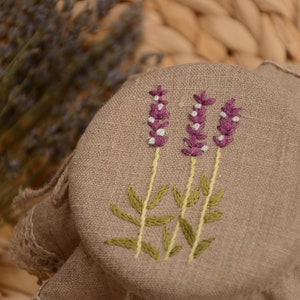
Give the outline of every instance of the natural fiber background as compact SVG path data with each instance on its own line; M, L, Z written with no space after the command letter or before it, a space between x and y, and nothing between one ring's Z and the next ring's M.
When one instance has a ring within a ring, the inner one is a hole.
M136 52L136 60L146 57L149 64L156 64L156 59L164 56L161 62L161 66L168 66L186 63L206 61L227 63L240 65L253 70L265 59L269 59L284 63L300 63L300 0L145 0L144 5L143 29L144 35L143 40ZM12 228L8 226L0 230L0 299L29 299L30 295L37 289L36 279L25 272L17 269L11 264L8 253L8 249ZM107 18L108 20L117 19L121 12L126 9L125 3L115 4ZM151 61L152 54L160 54L154 56L155 62ZM101 36L99 32L94 38Z
M159 52L166 54L163 64L164 66L205 61L219 62L240 65L250 69L256 68L263 60L268 59L283 63L287 62L300 63L300 0L149 0L145 3L144 22L144 40L138 51L139 55L144 53Z

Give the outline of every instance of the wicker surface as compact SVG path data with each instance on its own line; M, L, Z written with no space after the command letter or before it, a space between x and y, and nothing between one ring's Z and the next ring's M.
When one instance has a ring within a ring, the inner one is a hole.
M283 63L287 62L300 63L300 1L296 0L147 0L144 12L144 40L137 53L137 57L149 53L165 53L164 66L205 61L220 62L240 65L250 69L255 68L265 59Z

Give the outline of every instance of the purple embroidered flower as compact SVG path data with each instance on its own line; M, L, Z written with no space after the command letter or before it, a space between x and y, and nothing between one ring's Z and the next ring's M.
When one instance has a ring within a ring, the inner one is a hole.
M150 137L148 141L149 145L156 147L161 147L168 141L168 137L164 135L166 132L165 128L168 126L169 122L162 120L168 119L170 114L167 110L166 106L168 103L168 101L161 98L167 93L167 89L162 89L161 85L159 85L156 90L153 90L148 93L153 97L155 103L151 104L149 116L148 121L148 125L153 129L149 132Z
M195 123L192 125L188 124L187 127L187 131L190 135L194 135L198 138L196 139L205 139L206 137L206 135L201 132L204 128L205 127L205 123L204 122L202 123Z
M169 137L165 136L164 137L165 131L158 132L152 132L151 130L150 134L151 138L149 140L149 144L154 146L156 147L160 147L164 145L168 140L168 138ZM152 143L153 141L153 145Z
M194 124L188 124L186 129L190 136L189 138L184 138L184 142L187 147L186 149L182 149L182 153L189 156L199 156L208 151L208 146L206 142L200 141L206 139L207 135L202 132L205 126L206 117L205 112L206 114L206 106L211 105L217 101L213 98L207 98L205 90L199 95L195 95L193 96L197 103L193 107L193 111L190 113L189 118Z
M222 118L220 121L220 125L216 128L224 135L230 135L234 133L236 128L238 124L238 123L233 121L229 118Z
M184 141L186 145L192 148L192 147L196 147L200 148L204 146L205 144L206 146L206 142L200 142L198 141L196 136L194 135L189 138L184 138Z
M158 129L167 127L169 123L168 121L161 123L159 123L159 120L152 118L154 117L149 117L148 120L148 124L151 128L153 131L157 131Z
M195 94L194 96L193 96L196 101L200 104L205 105L210 105L214 104L216 100L214 99L216 98L207 98L206 95L206 91L203 91L200 95L200 96Z
M163 105L162 100L159 99L157 103L151 104L151 108L150 115L151 116L156 119L161 120L166 119L168 118L170 114L167 110L166 108L166 104L169 102L165 101L163 102L167 102L165 105L164 103Z
M233 137L231 136L224 135L220 135L219 137L214 136L213 139L217 145L218 146L221 148L225 147L233 141Z
M202 123L206 121L206 115L205 117L206 109L204 105L202 106L201 104L201 108L196 108L200 106L195 105L194 108L194 110L190 113L189 118L193 123Z
M224 105L221 109L225 114L222 114L221 112L221 116L225 118L227 115L230 118L236 117L240 117L239 111L240 113L241 108L236 108L234 107L235 103L236 100L232 98L231 100Z
M154 97L154 101L156 101L161 100L165 102L166 101L161 99L163 95L164 95L168 92L167 91L166 89L162 89L161 85L158 85L157 89L155 90L150 91L149 94ZM165 106L167 104L166 102Z
M234 107L236 99L232 99L226 103L221 109L220 116L220 125L216 128L220 131L221 135L218 137L214 136L213 139L217 146L221 148L225 147L234 141L232 135L234 134L241 116L239 113L241 110L241 108Z

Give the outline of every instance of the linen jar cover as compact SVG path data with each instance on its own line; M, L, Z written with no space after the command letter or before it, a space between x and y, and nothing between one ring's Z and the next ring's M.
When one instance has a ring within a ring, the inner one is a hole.
M240 67L212 63L190 64L155 70L141 75L125 84L96 115L81 138L74 152L62 167L45 200L36 205L16 227L12 247L13 256L20 266L39 276L44 282L34 299L197 299L201 300L262 299L299 300L300 294L300 70L293 66L285 66L265 61L256 71L251 72ZM19 198L26 197L26 191L21 191Z

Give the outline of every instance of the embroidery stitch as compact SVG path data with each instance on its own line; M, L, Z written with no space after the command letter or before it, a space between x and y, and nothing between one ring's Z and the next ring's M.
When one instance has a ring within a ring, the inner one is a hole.
M234 141L232 136L234 133L238 125L241 116L239 113L241 109L242 108L238 108L234 107L236 100L232 98L232 99L225 104L221 109L222 110L221 114L220 125L216 128L220 131L221 135L218 137L214 136L213 138L217 146L221 148L225 147Z
M140 226L140 220L122 211L117 205L113 204L111 204L110 207L111 210L114 215L121 219L129 222L135 225ZM166 224L171 221L174 217L175 216L152 216L154 217L149 217L145 219L145 226L158 226Z
M148 92L154 97L155 103L150 105L151 108L149 113L148 124L151 129L148 141L149 145L155 148L155 154L152 163L152 170L146 197L144 201L138 194L130 184L127 190L128 199L131 206L135 211L138 217L133 216L123 211L116 204L111 204L110 208L112 212L116 217L139 227L139 232L137 237L127 237L115 238L105 241L106 244L132 249L136 251L135 258L137 258L142 251L159 262L160 258L160 251L151 243L144 241L144 233L145 227L158 226L164 226L162 234L163 247L166 252L165 259L166 260L178 253L183 247L183 245L175 245L176 240L180 227L187 244L192 248L188 258L189 264L194 259L198 257L208 248L215 238L208 238L201 241L200 240L204 224L211 223L222 219L223 212L215 209L222 200L224 193L224 188L213 194L221 159L221 149L232 143L233 137L241 117L239 113L241 108L235 108L235 99L231 99L221 108L219 125L216 127L220 133L219 137L214 135L213 139L217 147L215 162L211 178L209 178L203 173L201 174L199 187L192 189L195 175L196 165L196 157L208 151L208 147L207 143L203 141L208 137L202 132L205 126L207 105L212 105L216 100L213 98L207 98L204 90L199 96L194 94L194 99L198 102L193 107L193 111L189 114L189 118L192 123L187 125L186 130L190 136L189 138L184 138L186 148L182 149L182 153L190 157L190 171L184 194L177 186L173 186L173 196L175 201L180 209L180 213L178 217L174 231L170 235L169 222L175 217L171 215L161 216L147 216L148 211L158 206L168 193L170 187L168 184L160 187L154 194L153 189L158 167L158 163L160 156L160 147L164 146L168 139L166 135L166 128L170 122L164 120L169 117L170 113L165 109L168 102L162 98L167 92L158 86L156 90ZM198 226L196 232L185 216L188 207L193 207L201 197L200 192L205 196L205 199L199 219Z
M164 249L166 252L169 249L171 240L168 227L166 225L163 232ZM171 257L178 253L183 247L182 245L177 245L173 247L170 252L170 257Z
M221 190L216 194L211 197L208 204L208 208L211 209L218 205L221 201L223 197L225 190L221 189L223 190Z
M195 205L199 199L200 197L200 192L198 188L196 188L190 195L187 200L187 207L191 207Z
M137 249L137 238L116 238L104 242L107 243L105 244L119 246L124 247L130 249ZM158 249L154 246L151 243L142 241L141 251L142 251L148 254L153 258L158 261L160 260L160 253Z
M139 258L138 257L141 251L142 241L143 232L146 220L147 207L153 187L154 182L157 170L159 156L159 152L160 148L158 147L155 152L155 157L153 161L152 170L152 175L150 181L148 190L146 198L144 203L143 204L142 212L141 217L140 230L137 243L137 249L136 253L135 258Z
M195 241L196 235L193 229L193 228L189 222L185 219L181 217L179 217L179 223L182 229L182 231L189 245L192 247Z
M175 186L173 188L173 196L179 208L182 208L183 202L184 197L180 190Z
M134 224L139 226L140 222L139 220L123 212L117 205L112 204L111 203L110 208L113 214L119 218Z
M137 244L137 249L135 257L137 259L141 251L143 234L144 229L146 221L146 217L148 202L149 202L156 174L158 164L160 147L161 147L168 141L168 137L165 134L165 127L170 123L166 121L161 123L159 122L168 118L170 114L166 108L168 101L162 98L167 92L167 90L162 89L161 85L159 85L156 90L149 91L149 94L154 97L154 101L157 103L151 104L150 117L154 118L153 123L148 120L148 124L152 129L154 131L150 131L150 135L149 144L156 147L155 156L152 167L152 173L146 198L143 204L141 217L141 221Z
M193 107L193 111L190 113L189 118L193 123L192 125L190 124L187 125L187 131L191 136L188 138L184 138L185 145L189 148L185 149L182 149L182 151L185 155L192 156L201 156L204 152L208 151L208 146L206 142L199 142L206 139L207 135L202 133L205 126L206 116L206 106L214 104L216 100L213 98L207 98L206 91L202 91L200 95L195 95L193 96L197 103Z
M211 239L204 240L199 243L196 248L194 254L194 259L201 255L203 251L207 249L210 245L213 240L216 240L213 238L209 238Z
M138 238L114 238L109 240L105 241L106 244L118 246L126 248L131 249L137 250L138 244ZM141 225L141 220L123 211L115 204L111 204L110 208L112 212L116 217L140 227ZM165 216L157 216L145 217L144 227L157 226L161 226L166 225L175 217L170 215ZM133 209L141 216L141 203L143 203L142 199L134 189L130 186L128 186L127 194L128 194L129 201ZM154 198L147 207L150 210L156 207L163 199L167 193L169 189L169 185L165 185L158 190L155 194ZM141 251L149 255L158 261L160 257L160 253L155 246L150 243L141 240ZM181 245L178 245L172 249L172 255L174 255L180 251L182 247Z
M212 212L206 213L204 216L204 223L208 223L212 222L216 220L220 220L222 217L223 213L220 211L214 211Z
M207 213L207 209L214 207L220 202L224 192L219 191L213 199L215 200L211 200L216 179L220 163L221 155L221 148L225 147L230 144L233 140L232 134L233 135L237 127L240 116L239 111L240 113L241 108L235 108L235 99L231 99L221 108L222 112L220 114L220 123L217 128L221 134L219 137L214 136L213 139L218 147L212 177L210 181L201 179L205 182L205 186L209 182L208 194L207 194L200 218L196 234L196 237L191 250L188 261L191 262L196 256L196 248L200 245L199 242L204 223L212 222L216 220L220 220L222 216L222 212L218 211L215 211ZM201 189L206 193L207 193L206 187ZM210 242L203 248L207 248L211 242ZM204 251L203 249L198 256ZM202 178L206 178L203 175Z
M184 198L177 188L174 188L173 193L175 200L180 207L181 211L180 216L176 224L165 258L165 260L168 260L171 250L174 246L179 229L181 220L183 220L185 215L186 210L188 206L192 206L198 200L194 198L199 195L200 197L200 193L194 195L190 198L191 189L195 173L196 157L201 155L209 150L206 142L202 142L200 141L206 139L206 134L203 134L202 131L205 127L206 115L206 106L214 104L216 100L213 98L207 98L205 91L202 91L200 95L193 95L193 97L197 103L193 107L193 111L189 114L189 118L192 123L187 125L186 129L190 136L189 138L184 138L184 141L187 148L181 149L182 153L188 156L191 156L190 165L190 175L188 181Z
M130 185L128 188L128 196L130 200L130 205L131 203L132 207L136 209L139 214L143 213L142 212L142 208L143 204L141 199L140 197Z
M206 177L204 173L201 174L200 185L203 193L206 197L208 195L209 191L210 180Z
M162 200L168 192L169 190L169 185L165 185L156 193L153 200L149 202L149 204L147 206L148 209L152 209L159 205Z
M160 226L168 224L175 216L153 216L147 217L147 211L153 209L159 205L168 192L169 188L169 185L162 186L154 195L153 199L150 200L157 171L160 154L160 148L168 141L168 137L165 135L168 122L163 120L168 118L170 114L166 108L168 101L161 98L168 92L159 85L156 90L150 91L149 94L153 96L155 103L150 105L150 109L148 123L151 129L149 133L150 138L148 140L149 145L155 147L155 153L152 165L152 171L146 196L144 202L132 186L128 185L127 193L130 204L134 210L138 213L140 217L139 219L124 212L115 204L111 204L110 208L112 212L116 217L140 227L137 238L116 238L108 240L105 243L109 245L113 245L136 250L135 258L138 258L139 254L142 252L149 254L154 259L159 260L160 256L160 252L150 243L143 241L143 234L145 227L152 226ZM172 249L172 255L176 254L182 248L178 245Z
M186 189L186 193L184 198L181 210L180 218L184 218L185 213L187 206L187 199L188 199L190 195L191 185L192 185L195 172L195 167L196 161L195 157L192 157L191 160L190 174ZM171 250L173 247L175 243L176 238L178 233L179 227L179 220L178 220L173 234L171 239L169 247L165 257L165 260L168 260Z

